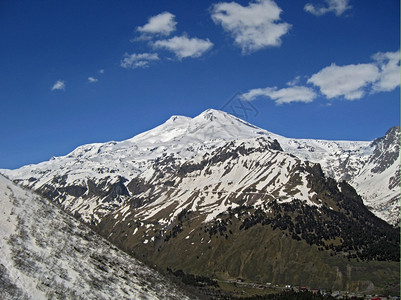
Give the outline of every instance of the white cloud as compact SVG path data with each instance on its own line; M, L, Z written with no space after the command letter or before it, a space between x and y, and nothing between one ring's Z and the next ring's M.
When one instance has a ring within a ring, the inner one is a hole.
M97 81L99 80L93 77L88 77L88 81L91 83L99 82Z
M103 69L99 70L100 75L101 74L104 74L105 70L104 72L104 69Z
M277 89L277 87L271 87L252 89L246 93L242 94L243 99L250 101L255 99L261 96L269 97L277 103L275 104L281 104L295 102L300 102L309 103L313 101L316 97L315 92L310 88L302 86L293 86L287 88Z
M325 95L329 99L341 96L348 100L353 100L362 98L366 93L367 88L379 78L379 68L373 64L354 64L343 66L338 66L334 63L329 66L324 68L309 78L307 82L311 83L320 88L321 93Z
M175 31L177 22L175 22L174 18L176 17L172 14L168 12L164 12L162 13L157 15L150 18L149 17L148 23L143 26L141 26L137 27L137 31L138 31L144 34L158 34L168 36L171 32Z
M291 25L284 22L280 22L280 15L282 11L273 0L257 0L244 7L237 3L233 2L226 2L215 4L212 8L212 13L211 17L215 24L221 24L224 30L230 33L238 46L242 48L242 53L248 53L268 47L281 45L281 37L289 31Z
M213 47L213 43L208 40L209 39L204 40L196 38L189 38L184 35L182 36L177 36L169 39L156 41L153 45L156 48L164 48L172 52L176 55L178 59L189 57L200 57L204 53Z
M329 99L342 96L348 100L353 100L362 98L367 93L383 92L392 91L400 85L400 50L393 52L377 53L372 56L375 62L363 64L353 64L342 66L338 66L334 63L329 66L324 68L309 78L307 82L315 85L320 88L321 93Z
M352 8L353 7L347 4L349 4L349 0L325 0L325 1L327 5L322 5L316 6L310 3L307 3L304 8L304 10L314 15L319 16L323 15L327 13L332 12L337 16L339 16L345 12L347 10Z
M373 57L380 70L379 78L374 84L372 88L374 92L381 92L390 91L394 89L400 85L400 51L395 51L397 52L376 53Z
M51 90L53 91L54 90L65 90L66 86L64 81L60 80L59 80L52 86Z
M359 99L369 93L384 92L391 91L400 86L400 50L393 52L381 52L377 53L372 56L373 62L362 64L353 64L342 66L338 66L334 63L322 69L318 72L312 75L307 81L308 84L312 84L318 88L323 96L329 99L343 97L348 100L354 100ZM299 85L302 77L297 75L293 80L287 82L288 88L279 89L276 87L269 87L252 89L241 95L244 100L252 101L258 97L268 97L273 100L278 104L297 102L301 102L308 103L313 101L317 96L316 92L311 88Z
M130 68L134 69L139 68L143 68L148 67L149 63L152 61L160 60L157 53L141 53L139 54L135 53L131 54L125 53L124 56L123 60L120 62L120 66L124 68Z

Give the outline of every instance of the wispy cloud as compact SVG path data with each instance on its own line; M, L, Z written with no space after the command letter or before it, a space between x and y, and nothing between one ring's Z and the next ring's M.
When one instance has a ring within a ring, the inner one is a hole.
M226 2L215 4L212 8L212 12L211 17L215 24L221 24L224 30L230 33L234 39L236 45L240 46L243 53L250 53L268 47L281 45L281 37L287 33L292 26L285 22L281 22L280 15L282 11L273 0L260 0L250 3L247 7L234 2Z
M213 47L213 43L207 39L205 40L197 38L189 38L184 35L182 36L177 36L169 39L161 40L157 41L153 43L154 48L163 48L168 50L174 53L178 59L182 59L188 57L199 57L203 55L207 51Z
M300 80L301 80L301 76L297 76L292 80L287 82L287 85L290 86L294 86L298 84L299 84Z
M143 34L148 35L152 35L157 34L166 36L170 35L170 33L176 30L176 26L177 22L173 19L176 17L172 14L168 12L164 12L154 16L150 17L147 24L146 25L137 27L137 31Z
M337 16L338 16L342 15L345 11L350 9L353 7L349 5L349 0L325 0L325 5L319 4L321 5L314 5L310 3L307 3L304 8L305 11L310 13L316 16L320 16L330 12L332 12Z
M99 72L100 74L104 74L105 70L104 72L104 69L100 69Z
M278 89L276 87L271 87L252 89L246 93L242 94L243 99L250 101L255 99L259 97L267 97L271 99L277 103L275 104L280 104L296 102L310 103L317 97L316 93L310 88L302 86L294 86L286 88Z
M66 88L65 82L61 80L59 80L55 82L51 89L52 91L55 90L65 90Z
M124 56L123 60L120 62L120 66L124 68L130 68L134 69L139 68L144 68L148 67L149 63L153 61L159 60L158 54L156 53L138 53L140 54L135 53L131 54L125 53Z
M99 80L93 77L88 77L88 81L91 83L95 83L99 81Z

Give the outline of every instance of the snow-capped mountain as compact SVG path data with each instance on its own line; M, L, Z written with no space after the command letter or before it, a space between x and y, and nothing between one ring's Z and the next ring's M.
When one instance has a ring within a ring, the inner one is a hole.
M46 162L17 169L0 171L17 183L34 190L59 204L65 210L89 224L104 237L128 253L162 270L170 269L224 280L240 277L250 280L279 283L306 284L333 289L370 290L397 289L399 280L399 231L372 214L362 202L368 203L372 211L394 225L399 223L395 212L400 207L393 199L399 199L399 128L393 128L383 137L371 142L333 141L286 138L257 127L222 111L208 110L194 118L174 116L160 126L124 141L83 145L65 156L53 158ZM369 261L373 264L363 264L360 260ZM361 199L354 188L366 198ZM309 276L305 277L303 273L307 268ZM368 279L359 274L371 274ZM382 282L391 283L387 288Z
M186 296L160 275L115 247L50 202L27 190L21 188L0 175L0 255L0 299L189 299Z
M251 147L262 150L266 147L272 147L277 150L273 174L279 174L281 183L267 181L269 177L258 185L255 192L279 194L278 190L286 185L285 177L288 181L288 169L281 167L290 161L297 161L319 163L326 175L337 180L345 180L351 183L374 213L392 224L398 224L399 204L399 128L395 127L388 132L385 137L371 142L353 141L331 141L307 139L293 139L280 136L252 125L225 112L214 110L207 110L195 118L173 116L162 125L124 141L82 145L64 157L54 157L49 161L36 165L28 165L16 170L1 170L0 172L25 186L41 192L59 202L69 211L80 214L85 221L99 222L103 216L120 207L133 195L129 188L139 181L157 186L156 177L161 169L168 173L168 169L195 162L200 163L217 149L224 147ZM181 188L189 190L198 184L203 187L211 180L219 183L222 192L232 191L241 192L246 189L245 181L237 180L242 176L246 176L247 184L257 183L257 178L246 174L246 170L237 170L231 173L222 180L220 176L190 185L184 182ZM242 157L244 164L260 157ZM303 196L297 195L306 201L313 197L305 191ZM262 161L271 161L270 154L266 154ZM304 180L299 188L308 190ZM212 208L210 219L217 213ZM212 170L214 175L222 170ZM281 196L286 198L285 192L281 192Z

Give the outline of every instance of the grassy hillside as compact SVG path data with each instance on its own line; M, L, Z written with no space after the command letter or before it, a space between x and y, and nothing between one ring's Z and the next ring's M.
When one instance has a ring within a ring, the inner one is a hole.
M263 225L259 223L247 229L239 229L243 223L240 219L231 218L223 231L221 222L206 224L201 222L202 218L194 213L187 213L178 220L168 235L161 236L156 227L151 227L144 224L140 227L143 231L133 235L134 228L119 226L114 228L111 240L129 253L162 270L169 268L173 270L182 270L188 274L196 274L220 280L227 280L241 278L246 281L284 285L288 284L335 290L399 293L399 278L400 268L398 262L384 261L362 261L356 258L348 258L345 253L328 250L316 245L310 245L304 240L297 240L292 238L288 230L273 229L271 225ZM154 242L150 239L151 233L155 234ZM144 235L148 236L148 242L144 243ZM143 229L147 227L152 228L150 232ZM123 227L124 233L117 231ZM108 230L106 225L102 230Z

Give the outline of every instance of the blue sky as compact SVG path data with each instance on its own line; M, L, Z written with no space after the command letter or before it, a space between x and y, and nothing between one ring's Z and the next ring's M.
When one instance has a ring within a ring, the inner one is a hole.
M400 2L396 0L320 0L198 1L193 0L169 1L154 0L140 1L6 1L0 1L0 137L0 168L16 168L26 164L42 162L53 156L65 155L81 144L126 139L161 124L172 115L196 116L208 108L222 109L230 113L242 114L237 105L248 107L247 121L278 134L289 137L356 140L372 140L400 122L400 57Z

